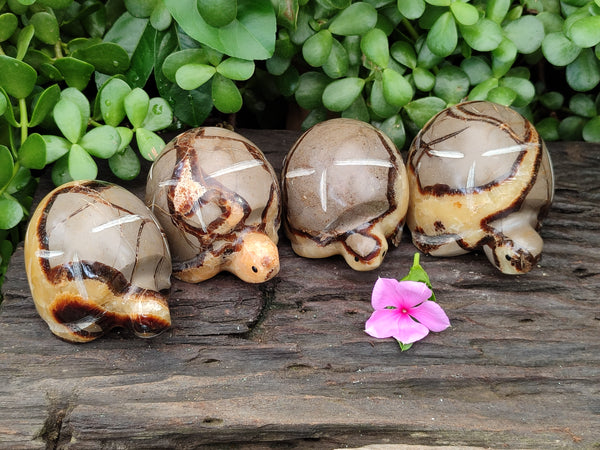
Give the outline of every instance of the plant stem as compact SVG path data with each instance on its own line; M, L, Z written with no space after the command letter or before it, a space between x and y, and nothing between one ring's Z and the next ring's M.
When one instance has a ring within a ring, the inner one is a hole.
M408 19L404 18L402 20L402 24L410 36L414 41L415 42L419 39L419 35L413 26Z
M62 52L62 44L60 40L59 41L55 43L54 47L55 57L57 59L63 58L64 56Z
M21 139L21 146L27 138L28 134L28 125L27 106L26 101L23 97L19 101L20 117Z

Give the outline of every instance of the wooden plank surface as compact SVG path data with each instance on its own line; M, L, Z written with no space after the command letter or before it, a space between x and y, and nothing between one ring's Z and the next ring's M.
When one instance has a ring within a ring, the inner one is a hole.
M6 279L0 322L0 448L233 448L334 448L375 444L509 448L597 448L600 439L600 146L578 143L550 144L556 175L556 198L542 231L546 246L540 266L525 276L502 276L481 253L446 259L420 258L432 280L438 300L450 317L453 328L429 336L402 354L394 340L375 340L364 333L364 323L371 313L370 293L377 276L402 277L409 268L415 250L406 231L400 247L388 253L383 265L373 272L357 273L348 268L341 258L309 260L296 257L285 239L280 243L281 271L278 277L262 285L248 285L225 273L197 286L174 281L170 303L173 325L171 331L151 340L139 339L119 330L91 343L76 346L54 338L35 310L26 282L22 248L14 255ZM298 134L247 130L242 132L260 146L277 169ZM120 183L141 195L144 182ZM39 197L52 187L45 177L39 189Z

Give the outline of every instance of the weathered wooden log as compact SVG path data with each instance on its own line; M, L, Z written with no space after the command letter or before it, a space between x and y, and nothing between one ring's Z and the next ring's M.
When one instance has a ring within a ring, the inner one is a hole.
M420 261L431 277L438 301L449 315L453 328L430 335L402 354L394 340L375 340L364 333L364 323L371 313L370 293L377 276L402 278L408 270L415 250L406 231L399 247L390 251L381 267L373 272L356 273L340 258L309 260L295 256L285 237L280 244L281 271L278 277L262 285L248 285L227 272L196 286L174 280L170 303L173 326L169 332L151 340L141 340L119 329L89 344L75 345L56 339L35 311L26 281L22 247L15 253L6 278L0 321L0 448L183 448L224 447L271 448L275 447L326 448L372 444L406 444L522 448L591 448L600 444L600 214L600 146L580 143L550 144L556 175L556 197L541 232L546 244L540 265L527 275L513 277L500 274L481 253L443 259L423 256ZM278 170L297 133L247 130L241 132L256 143ZM144 179L122 184L142 197ZM41 179L37 200L51 188L48 175Z

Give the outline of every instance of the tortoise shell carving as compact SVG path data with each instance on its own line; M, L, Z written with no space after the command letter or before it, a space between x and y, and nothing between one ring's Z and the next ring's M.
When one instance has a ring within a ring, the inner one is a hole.
M164 228L171 248L174 276L184 281L194 283L206 280L223 271L230 271L246 282L257 283L269 280L279 272L279 258L277 246L281 204L279 187L274 170L259 148L243 136L223 128L204 127L190 130L179 135L168 144L153 164L149 172L146 189L146 202Z
M85 342L95 339L114 327L127 327L143 338L154 336L170 327L171 322L167 299L170 286L171 262L167 241L157 222L143 202L130 192L113 184L97 181L70 182L55 189L40 202L30 221L25 240L26 271L35 306L54 334L68 341Z
M505 274L526 273L536 265L541 256L543 242L538 232L551 204L554 187L551 160L543 140L530 122L514 110L491 102L476 101L459 104L442 111L430 120L413 140L408 157L408 173L410 185L410 203L407 221L415 245L423 252L437 256L452 256L482 248L492 264Z
M402 158L391 140L383 133L369 124L352 119L338 118L319 123L304 133L297 141L286 156L282 173L282 190L285 212L284 228L294 250L298 255L311 258L321 258L340 254L353 269L362 271L374 269L380 265L388 248L388 240L398 246L408 205L408 182Z

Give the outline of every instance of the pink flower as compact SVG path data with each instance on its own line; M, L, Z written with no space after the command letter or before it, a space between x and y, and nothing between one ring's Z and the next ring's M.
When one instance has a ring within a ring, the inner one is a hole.
M379 278L373 288L371 303L375 311L367 321L365 327L366 333L377 338L384 338L393 337L402 344L410 344L424 338L430 331L439 332L450 326L449 320L445 312L436 302L427 300L431 297L432 292L425 283L413 281L400 281L388 278Z

